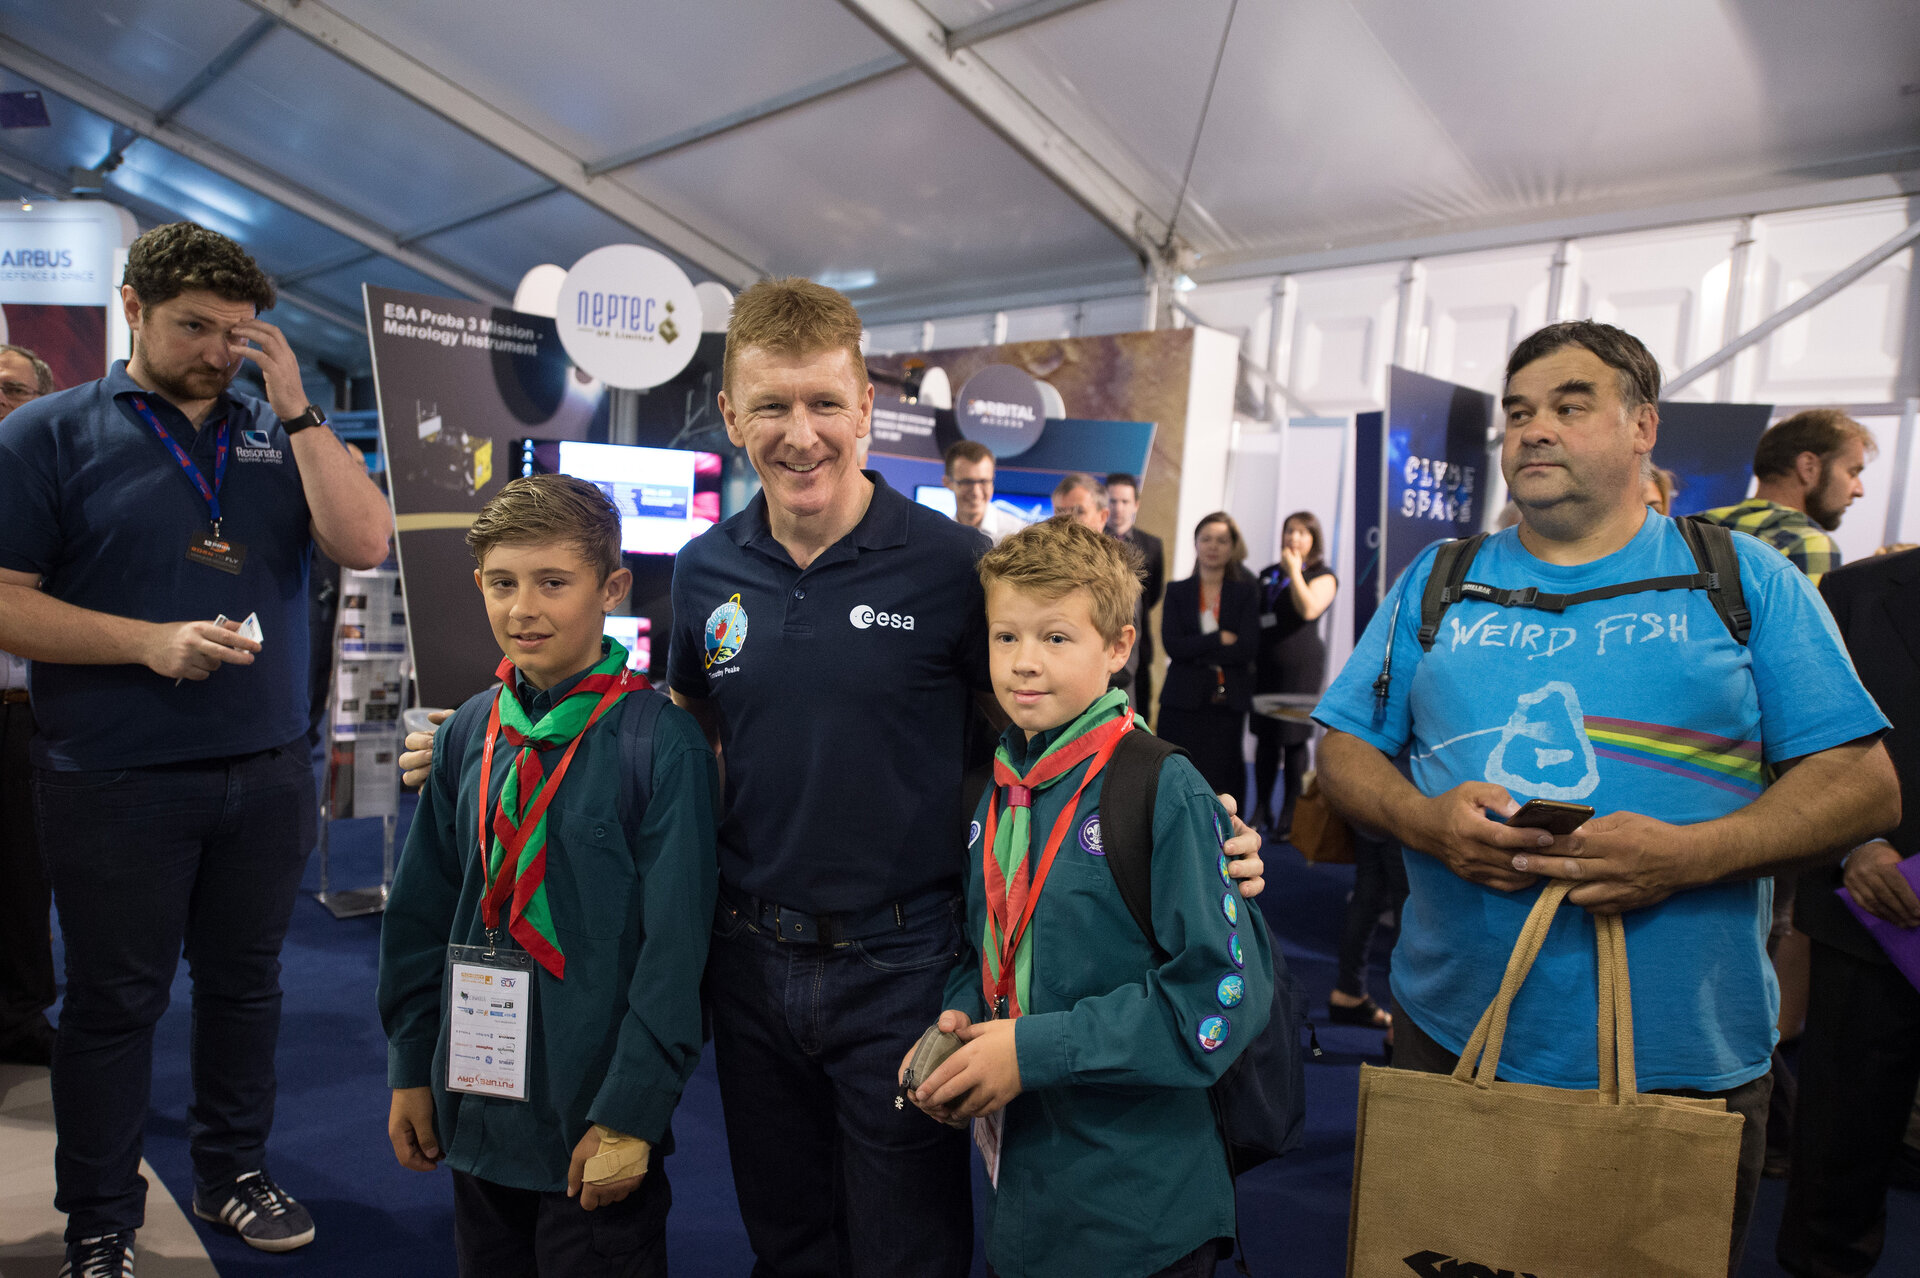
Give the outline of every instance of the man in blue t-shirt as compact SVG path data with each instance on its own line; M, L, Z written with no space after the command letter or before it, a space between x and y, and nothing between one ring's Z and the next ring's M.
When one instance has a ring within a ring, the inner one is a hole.
M385 558L391 522L385 499L304 395L297 359L282 332L256 317L275 300L272 284L236 242L188 222L147 231L130 247L121 299L133 338L132 357L102 379L34 400L0 421L0 648L31 660L30 693L38 730L31 746L39 834L65 946L67 984L53 1054L57 1207L67 1214L67 1266L75 1273L131 1273L134 1233L143 1220L146 1185L139 1172L154 1036L183 949L194 977L189 1140L196 1182L193 1209L263 1250L288 1251L314 1236L308 1212L276 1186L265 1167L280 1005L279 953L315 825L307 731L307 563L314 544L348 567L373 568ZM263 372L269 402L234 393L229 383L247 359ZM258 639L238 632L248 615L258 617Z
M1748 644L1736 641L1705 590L1653 589L1576 603L1557 613L1469 598L1446 609L1428 652L1419 643L1422 598L1437 547L1422 554L1397 583L1319 707L1322 783L1330 799L1356 822L1390 831L1405 845L1410 892L1393 961L1398 1066L1449 1072L1492 996L1543 878L1576 881L1568 900L1592 912L1626 914L1639 1081L1646 1089L1722 1097L1744 1117L1732 1262L1736 1271L1761 1163L1778 993L1766 953L1772 873L1857 844L1898 822L1898 785L1879 737L1888 725L1857 679L1825 609L1803 575L1763 542L1735 533L1741 587L1753 619ZM1659 366L1635 338L1610 326L1584 321L1552 325L1523 341L1507 364L1502 467L1522 522L1485 540L1471 566L1470 582L1564 595L1697 571L1676 524L1641 504L1640 463L1657 438ZM1500 1075L1521 1082L1590 1090L1598 1085L1594 927L1571 910L1557 919L1512 1011ZM1562 838L1502 823L1529 797L1592 805L1597 816ZM1383 701L1373 690L1391 641L1391 679ZM1405 751L1411 782L1393 763Z

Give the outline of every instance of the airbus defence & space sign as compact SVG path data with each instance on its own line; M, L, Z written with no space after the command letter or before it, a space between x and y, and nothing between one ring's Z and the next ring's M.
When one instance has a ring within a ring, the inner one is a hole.
M32 208L0 207L0 302L27 305L108 306L117 293L113 252L132 241L132 217L116 206L96 201L34 202Z
M573 265L560 289L555 318L561 342L573 363L611 387L646 389L669 381L690 362L699 344L703 312L693 284L675 262L653 250L634 245L611 245L590 252Z
M962 387L953 407L960 434L985 446L999 459L1014 457L1029 450L1039 441L1045 425L1044 404L1038 382L1022 369L1008 365L988 365L969 377Z

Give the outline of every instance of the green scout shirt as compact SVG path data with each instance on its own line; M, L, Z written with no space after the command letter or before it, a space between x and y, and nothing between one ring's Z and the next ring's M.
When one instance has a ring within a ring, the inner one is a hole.
M662 706L652 736L651 797L636 830L620 829L620 719L653 691L628 695L584 736L548 814L546 887L566 962L564 981L536 965L525 1102L447 1091L444 969L447 944L486 944L479 906L486 887L478 843L479 769L491 692L467 701L457 715L476 716L463 759L436 753L394 880L383 922L378 1002L389 1040L389 1086L433 1086L438 1137L447 1165L498 1184L543 1192L564 1192L572 1150L592 1122L652 1142L660 1157L672 1151L669 1119L702 1048L699 990L715 906L718 782L714 759L695 720L678 706ZM491 785L496 794L507 772L497 747ZM557 749L540 754L549 773L563 752ZM514 945L502 927L500 945Z
M1046 881L1029 928L1034 944L1031 1005L1017 1023L1016 1048L1023 1092L1005 1110L999 1185L989 1209L988 1261L1003 1278L1123 1278L1154 1273L1216 1238L1235 1234L1233 1184L1206 1091L1266 1024L1273 996L1271 943L1259 911L1226 877L1221 848L1232 823L1192 763L1175 755L1162 765L1154 822L1151 878L1154 931L1164 962L1140 932L1102 856L1097 814L1104 773L1089 784ZM948 982L945 1005L980 1020L985 1014L979 949L987 918L982 833L988 794L972 816L967 924L961 960ZM1085 762L1034 797L1032 857L1038 858L1062 808L1084 777ZM1026 742L1017 727L1005 738L1015 765L1024 772L1053 741L1059 728ZM1202 1028L1217 1035L1223 1022L1227 1033L1208 1050ZM1238 937L1242 963L1235 963L1231 942Z

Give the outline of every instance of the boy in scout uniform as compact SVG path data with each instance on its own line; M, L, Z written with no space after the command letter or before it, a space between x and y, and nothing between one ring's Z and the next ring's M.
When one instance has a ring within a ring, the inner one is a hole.
M1125 1278L1209 1276L1235 1231L1232 1180L1206 1091L1263 1028L1273 996L1270 941L1258 914L1226 877L1221 850L1229 819L1196 769L1183 756L1168 756L1160 770L1151 838L1152 941L1137 926L1105 861L1100 819L1102 773L1122 733L1142 729L1108 680L1130 654L1139 584L1129 547L1057 516L1006 539L982 558L994 695L1012 721L997 750L993 784L972 814L966 942L938 1025L964 1042L911 1096L920 1109L950 1124L971 1118L995 1188L988 1229L989 1266L1001 1278L1073 1275Z
M443 1160L453 1169L456 1249L462 1278L664 1275L669 1119L702 1048L699 988L715 901L718 788L715 761L695 720L625 670L627 652L602 634L604 618L625 597L631 574L621 566L619 516L598 488L562 475L515 479L488 503L468 532L491 625L503 653L500 687L473 696L445 726L393 886L382 929L379 1005L389 1039L390 1137L401 1165L429 1172Z

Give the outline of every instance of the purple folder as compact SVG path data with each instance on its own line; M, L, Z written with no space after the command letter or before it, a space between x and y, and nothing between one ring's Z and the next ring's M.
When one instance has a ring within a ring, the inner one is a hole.
M1844 887L1835 892L1882 947L1892 962L1916 988L1920 988L1920 928L1905 929L1883 920L1863 909ZM1920 855L1901 860L1895 868L1920 894Z

